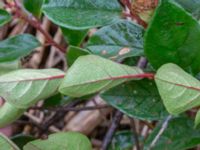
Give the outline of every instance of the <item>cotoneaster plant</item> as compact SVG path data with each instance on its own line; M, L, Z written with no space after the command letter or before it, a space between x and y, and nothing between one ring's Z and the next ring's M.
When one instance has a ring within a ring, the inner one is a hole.
M41 100L47 100L58 93L70 97L70 101L74 101L78 98L89 97L98 95L108 104L129 117L139 119L143 121L161 121L152 132L147 139L139 141L143 144L136 145L137 149L142 145L146 149L158 149L162 147L167 150L181 150L196 147L200 142L200 131L198 128L200 121L200 112L197 112L200 102L200 82L198 78L198 73L200 73L200 30L199 19L200 1L196 0L192 1L188 0L183 1L179 0L155 0L149 3L149 1L109 0L25 0L22 1L12 0L3 2L0 12L0 26L4 26L9 23L12 19L17 18L26 22L41 33L45 37L46 43L42 43L33 35L27 33L16 35L0 41L0 96L5 100L4 104L0 108L0 127L4 127L14 122L22 116L27 110ZM79 133L73 132L63 132L50 135L47 140L38 140L32 141L23 146L23 150L88 150L92 149L91 143L88 138ZM65 71L53 68L47 69L31 69L23 68L19 60L29 54L35 49L45 44L50 45L56 48L66 58L69 68ZM60 28L65 39L68 44L67 48L56 42L49 33L44 30L39 21L42 16L45 16ZM0 135L0 150L4 150L8 149L19 150L18 146L3 135ZM110 149L114 149L110 141L101 147L103 150ZM88 32L93 28L98 29L92 36L88 36ZM196 117L194 121L192 115L187 115L186 111L190 114L190 111L195 111ZM178 144L181 140L183 144Z

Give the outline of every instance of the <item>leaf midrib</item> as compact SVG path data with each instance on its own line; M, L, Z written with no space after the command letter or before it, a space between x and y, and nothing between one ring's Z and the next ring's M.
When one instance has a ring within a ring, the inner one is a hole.
M200 92L200 88L190 86L182 84L176 83L169 81L156 77L155 78L155 79L165 82L171 84L181 87L186 88L190 90L194 90Z
M23 82L36 81L47 80L51 80L64 78L64 74L60 75L59 75L47 77L42 78L30 79L21 80L9 81L5 81L1 82L0 80L0 83L10 83L19 82Z
M104 81L111 81L123 79L125 80L132 79L142 79L142 77L141 76L145 74L140 73L142 74L136 74L130 75L132 74L128 75L118 76L114 77L110 77L97 80L92 80L91 82L91 80L87 82L84 82L79 84L75 84L68 86L67 86L63 88L67 88L79 86L90 84Z

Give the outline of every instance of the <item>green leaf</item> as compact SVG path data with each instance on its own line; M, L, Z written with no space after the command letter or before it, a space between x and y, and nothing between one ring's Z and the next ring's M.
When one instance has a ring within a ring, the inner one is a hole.
M69 45L77 46L81 46L80 45L83 41L86 36L87 36L88 30L73 30L66 28L61 27L62 32L66 41Z
M198 111L195 118L195 128L197 128L199 126L200 122L200 110L198 110Z
M123 60L123 64L131 66L137 66L138 62L139 61L141 57L139 56L137 57L129 57Z
M21 149L22 149L24 145L31 141L35 140L35 138L31 136L27 135L19 134L17 135L16 135L12 137L11 138L12 141Z
M192 127L194 126L193 120L187 117L181 117L179 118L175 118L170 121L169 122L167 129L164 132L160 137L154 148L150 149L153 150L161 150L162 147L162 150L186 150L194 147L200 144L200 129L196 130ZM144 150L149 150L149 147L152 142L153 141L160 130L162 124L159 124L153 131L145 143L145 147Z
M37 39L33 36L28 34L22 34L14 37L9 38L3 41L0 41L0 62L4 62L11 61L18 59L28 54L34 49L40 46L40 44Z
M116 22L120 17L121 15L122 10L120 5L117 0L99 0L101 1L93 0L47 0L43 6L43 11L48 18L56 24L66 28L78 30L87 29L102 26Z
M106 26L102 28L96 32L94 34L90 39L87 45L87 48L94 54L100 55L100 56L108 58L115 60L123 59L127 57L138 56L144 55L143 54L143 37L144 29L140 26L129 21L125 20L122 20L118 22L109 26Z
M0 76L0 96L1 96L8 102L16 107L21 108L25 108L25 109L34 104L39 100L46 98L56 93L57 89L61 82L63 78L64 74L65 73L57 69L43 69L39 70L31 69L24 69L20 70L14 71L4 75Z
M189 14L185 10L175 3L168 0L164 0L158 7L156 11L152 21L147 30L145 38L145 52L148 59L153 66L157 69L163 64L171 62L177 64L186 70L191 71L195 74L200 71L200 53L199 49L200 45L200 27L198 22Z
M64 99L62 95L59 93L57 94L52 96L46 99L45 100L43 106L44 108L53 107L61 105L63 99Z
M110 60L105 59L98 56L92 55L88 55L86 56L82 56L78 58L68 71L66 75L64 80L59 88L59 91L63 94L73 97L79 97L91 94L98 92L102 90L106 90L113 87L118 85L128 80L133 79L141 79L137 76L143 73L143 71L142 70L136 67L131 67L124 65L118 64Z
M199 20L200 18L200 1L198 0L175 0L177 3L181 5L184 9L190 13L196 18Z
M113 88L106 92L102 94L101 95L102 99L114 107L130 117L136 118L144 120L159 120L165 118L168 114L164 107L159 94L156 87L155 83L149 80L142 80L140 81L133 81L126 83L123 84Z
M5 127L13 122L19 118L25 111L25 109L18 108L11 104L7 102L3 104L4 105L0 107L0 128L3 127Z
M43 5L44 0L23 0L24 7L27 9L25 10L27 10L35 16L38 17L40 17L41 13L42 3Z
M17 61L8 62L0 63L0 75L2 75L15 70L19 69L21 65L19 61L20 60L15 60Z
M27 108L34 104L38 101L46 98L56 93L59 86L64 76L64 74L62 71L55 69L33 70L35 69L22 69L24 70L19 70L11 72L7 74L0 76L0 96L4 98L7 102L1 107L0 108L0 127L2 127L8 124L9 124L19 118Z
M182 69L176 65L169 63L171 64L166 64L161 67L157 72L155 78L156 83L160 94L163 100L164 104L166 108L170 113L175 115L181 113L194 107L200 105L200 82Z
M109 148L109 150L132 150L132 149L134 146L135 142L133 137L133 133L132 131L124 130L125 131L120 131L115 134Z
M69 97L67 96L63 96L63 95L59 93L57 94L52 96L46 99L45 100L43 106L43 107L48 109L49 108L55 107L56 106L63 106L68 104L73 101L74 101L74 98ZM82 100L84 100L83 97Z
M16 145L5 136L4 135L0 133L0 150L20 150Z
M88 138L84 135L79 133L74 132L70 132L64 133L58 133L50 135L47 140L36 140L31 142L26 145L25 145L23 150L92 150L92 147L90 142Z
M9 22L12 18L10 14L6 11L2 9L0 9L0 27L4 25Z
M67 52L66 57L68 66L71 66L77 58L81 56L90 54L90 52L84 49L77 47L73 46L69 46Z

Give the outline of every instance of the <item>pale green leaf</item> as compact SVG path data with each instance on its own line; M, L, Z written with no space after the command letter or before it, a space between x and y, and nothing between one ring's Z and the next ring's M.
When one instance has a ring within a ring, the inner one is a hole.
M0 1L0 9L3 9L4 5L4 2L2 1Z
M142 74L143 72L142 70L136 67L131 67L124 65L119 64L107 59L105 59L101 57L93 55L88 55L86 56L82 56L78 58L68 71L66 75L64 80L59 88L59 91L63 94L74 97L79 97L91 94L98 92L102 90L106 90L122 83L128 80L136 78L139 79L138 75Z
M7 102L5 102L3 106L0 107L0 128L3 127L4 127L10 124L19 118L25 111L25 109L22 109L18 108L11 104Z
M11 16L8 12L2 9L0 9L0 26L2 26L10 21L12 17Z
M47 140L36 140L29 143L25 145L23 150L92 150L92 147L90 142L88 138L84 135L79 133L73 132L68 132L64 133L64 132L62 133L58 133L50 135Z
M22 69L24 70L19 70L11 72L7 74L0 76L0 96L4 98L6 102L1 108L0 106L0 127L2 127L8 124L9 124L19 118L28 107L34 104L38 101L46 98L56 93L59 86L64 76L64 74L62 71L55 69L33 70L35 69Z
M0 150L20 150L15 144L4 135L0 133Z
M16 107L21 108L27 108L38 101L39 100L46 98L56 93L58 87L61 82L64 75L65 74L61 71L56 69L45 69L41 70L27 69L24 69L20 70L14 71L4 75L0 76L0 96L1 96L8 102Z
M87 49L88 49L94 54L99 55L103 57L109 58L113 60L118 60L134 56L139 56L143 55L143 37L144 31L143 27L140 26L130 21L124 20L122 20L116 23L102 28L96 32L94 34L90 39L87 45Z
M2 75L12 71L15 70L19 69L21 66L20 61L19 60L15 60L15 61L8 62L0 63L0 75Z
M116 0L99 0L101 1L93 0L47 0L43 6L43 11L48 18L56 24L66 28L79 30L102 26L116 22L121 16L122 9L118 1Z
M200 105L200 83L197 79L193 77L178 66L174 64L170 63L162 66L157 72L155 78L156 83L160 94L163 100L164 104L166 108L171 114L176 114L174 115L181 113L194 107Z

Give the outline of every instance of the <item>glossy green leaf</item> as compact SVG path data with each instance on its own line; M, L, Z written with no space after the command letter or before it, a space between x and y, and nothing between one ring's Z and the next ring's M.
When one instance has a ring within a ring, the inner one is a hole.
M23 0L24 7L27 9L25 10L27 10L35 16L38 17L40 17L41 13L42 3L43 5L44 0Z
M5 136L4 135L0 133L0 150L20 150L16 145Z
M191 118L183 117L179 117L181 118L175 118L170 121L167 128L164 132L160 137L157 143L156 143L155 147L151 148L151 150L187 150L196 146L200 144L200 130L198 129L199 130L193 128L194 126L193 120L189 119ZM155 138L155 137L158 133L161 127L161 124L159 124L153 131L150 135L145 143L145 147L144 150L149 150L149 147L152 142Z
M2 75L15 70L19 69L21 66L20 62L18 61L20 60L15 60L17 61L8 62L0 63L0 75Z
M22 34L14 37L9 38L3 41L0 41L0 62L4 62L11 61L18 59L28 54L34 49L40 46L40 44L37 39L33 36L28 34Z
M123 60L123 64L131 66L137 66L138 62L140 59L140 57L129 57Z
M159 94L156 87L155 83L149 80L142 80L140 81L133 81L126 83L123 84L113 88L106 92L102 94L101 95L102 99L104 100L111 105L125 114L131 117L140 119L145 120L157 120L165 118L168 114L164 107Z
M66 56L68 66L71 66L77 58L81 56L90 54L90 52L84 49L78 47L70 46L69 45Z
M157 69L163 64L171 62L177 64L183 68L188 71L192 71L195 75L196 73L200 72L200 48L199 50L200 44L200 25L195 19L176 3L169 0L163 0L157 9L151 23L148 28L146 33L145 40L145 52L148 59L153 66Z
M94 34L90 39L87 45L87 48L94 54L100 55L100 56L108 58L115 60L123 59L124 58L134 56L139 56L143 55L143 37L144 29L140 26L129 21L125 20L122 20L118 22L109 26L106 26L102 28L96 32Z
M200 79L200 73L199 73L194 77L197 78L199 81Z
M181 113L194 107L200 105L200 82L182 69L176 65L169 63L171 64L166 64L161 67L157 72L155 78L156 83L160 94L163 100L164 104L166 108L171 114L176 114L174 115Z
M68 71L66 75L64 80L59 88L59 91L64 94L73 97L79 97L91 94L98 92L102 90L106 90L122 83L128 80L133 79L141 79L137 76L143 73L143 71L142 70L136 67L131 67L124 65L118 64L110 60L105 59L101 57L93 55L88 55L86 56L82 56L78 58Z
M62 94L58 93L58 94L52 96L46 99L45 100L43 106L44 108L49 107L53 107L61 105L63 97Z
M58 94L52 96L46 99L45 100L43 106L43 107L49 109L47 108L52 108L56 106L63 106L68 104L73 101L74 101L74 98L66 96L61 95L63 94L58 93ZM83 97L82 100L84 100Z
M17 135L16 135L12 137L11 136L11 140L21 149L23 148L23 146L29 142L33 141L34 139L35 141L35 138L29 135L19 134Z
M9 22L11 19L12 18L10 14L6 11L2 9L0 9L0 27Z
M198 0L175 0L177 3L181 5L184 9L190 13L196 18L199 20L200 18L200 1Z
M198 110L198 111L195 118L195 127L198 127L200 123L200 110Z
M24 146L24 149L22 150L92 150L92 147L90 142L88 138L84 135L79 133L73 132L68 132L64 133L58 133L50 135L47 140L39 140L33 141Z
M69 45L77 46L81 46L80 45L83 41L86 36L87 36L88 30L72 30L67 28L63 28L62 26L61 30L62 28L62 32L66 41Z
M47 0L43 7L43 10L46 16L52 21L56 24L66 28L79 30L102 26L105 25L110 24L115 22L120 18L122 10L120 5L117 0L99 0L101 1L93 0Z
M135 141L134 143L133 132L131 131L126 130L124 131L120 131L115 134L109 148L109 150L132 150L132 149L134 146Z
M52 95L57 92L57 89L62 80L63 76L64 76L64 72L61 71L56 69L43 69L39 70L29 69L24 69L20 70L14 71L4 75L0 76L0 96L2 96L6 101L19 108L27 108L33 104L37 101L48 97Z

